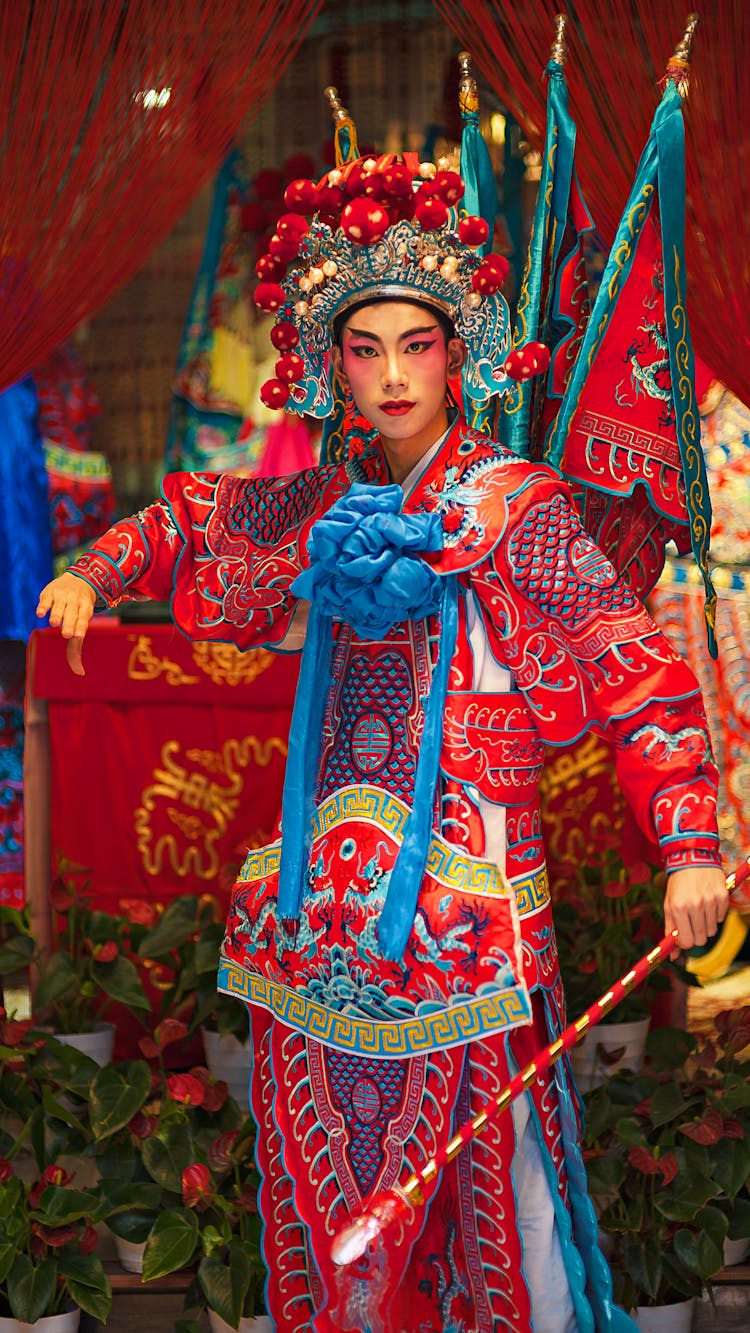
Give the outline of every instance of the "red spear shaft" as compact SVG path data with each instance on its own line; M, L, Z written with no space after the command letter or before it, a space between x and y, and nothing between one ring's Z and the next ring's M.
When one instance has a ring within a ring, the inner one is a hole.
M332 1243L331 1254L334 1262L342 1266L352 1263L363 1255L369 1243L399 1217L409 1216L426 1201L425 1190L447 1164L516 1098L573 1046L674 951L678 931L674 930L642 958L582 1015L566 1028L558 1038L535 1056L533 1060L514 1076L504 1089L458 1131L422 1168L411 1175L404 1185L377 1194L367 1203L362 1213L339 1230ZM740 886L750 878L750 858L746 858L727 880L732 904L742 911L750 910L749 885L740 893Z

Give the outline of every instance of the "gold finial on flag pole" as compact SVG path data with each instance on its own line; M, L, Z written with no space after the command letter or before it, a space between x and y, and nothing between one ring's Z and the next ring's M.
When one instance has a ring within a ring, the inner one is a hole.
M568 19L565 14L560 13L555 16L555 36L550 52L550 59L562 67L566 65L568 52L566 34Z
M667 66L665 81L670 79L674 81L680 94L684 97L687 93L693 42L696 29L699 22L699 15L693 11L687 18L685 31L672 56Z

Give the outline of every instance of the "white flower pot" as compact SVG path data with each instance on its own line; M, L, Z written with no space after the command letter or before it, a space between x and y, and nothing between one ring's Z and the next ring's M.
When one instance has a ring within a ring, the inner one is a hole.
M689 1333L692 1325L695 1300L691 1298L685 1301L673 1304L651 1307L637 1307L633 1315L636 1326L643 1333Z
M227 1082L230 1092L244 1112L249 1109L249 1085L251 1062L251 1052L249 1036L244 1042L231 1034L221 1034L211 1031L204 1027L201 1030L207 1066L213 1077Z
M98 1065L102 1066L111 1062L113 1053L115 1036L115 1025L100 1022L92 1032L85 1033L63 1034L53 1033L57 1041L73 1047L92 1058Z
M724 1240L723 1249L723 1259L725 1267L730 1267L741 1263L744 1259L750 1249L750 1238L745 1238L734 1240L728 1238Z
M115 1245L118 1263L126 1272L141 1274L143 1270L143 1261L146 1242L132 1242L114 1234Z
M266 1315L251 1317L242 1317L239 1324L239 1333L273 1333L273 1324L271 1318ZM208 1316L211 1333L237 1333L234 1329L221 1318L215 1310L208 1308Z
M33 1324L18 1320L12 1317L0 1316L0 1333L75 1333L79 1326L80 1316L80 1310L76 1308L66 1312L41 1318Z
M629 1022L601 1024L592 1029L571 1051L570 1058L577 1085L581 1092L588 1092L605 1082L607 1078L625 1068L641 1072L650 1019L646 1018ZM619 1057L612 1060L602 1059L602 1051Z

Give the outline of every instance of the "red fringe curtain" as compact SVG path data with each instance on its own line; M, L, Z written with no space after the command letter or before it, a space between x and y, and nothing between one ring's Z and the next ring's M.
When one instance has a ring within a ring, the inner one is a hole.
M611 242L660 93L658 84L685 26L690 0L635 1L603 6L600 0L536 0L535 5L511 5L494 0L435 0L439 11L471 53L484 78L515 116L534 146L541 147L545 120L545 68L553 38L555 13L564 11L569 16L567 77L572 114L578 126L577 161L580 181L600 232ZM690 320L697 353L739 398L750 405L750 254L746 222L750 212L750 137L747 130L750 101L750 6L746 0L713 0L704 7L696 35L686 116L687 225L686 238Z
M15 0L0 5L0 390L27 373L135 272L219 166L240 124L263 104L297 47L323 0L36 0Z

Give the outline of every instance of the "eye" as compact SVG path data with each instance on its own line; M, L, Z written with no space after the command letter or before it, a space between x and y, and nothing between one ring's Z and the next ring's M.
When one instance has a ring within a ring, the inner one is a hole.
M408 353L415 354L420 354L434 345L434 339L430 340L415 340L407 345L406 350Z
M349 343L349 350L357 357L361 359L372 359L377 353L376 348L371 344L357 344Z

